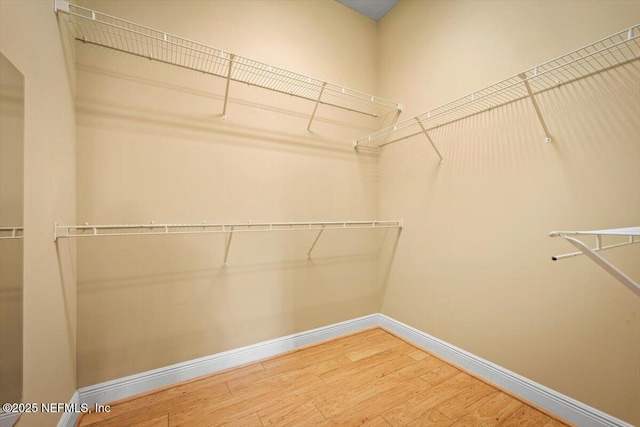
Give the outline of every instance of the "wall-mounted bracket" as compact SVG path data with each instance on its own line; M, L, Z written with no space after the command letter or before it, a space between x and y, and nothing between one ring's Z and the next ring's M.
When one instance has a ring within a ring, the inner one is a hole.
M228 266L228 259L229 251L233 235L234 228L233 225L230 229L228 238L226 242L225 255L223 263L223 266L226 267Z
M230 54L229 62L228 66L228 70L226 78L226 85L225 90L223 110L222 115L222 119L225 120L227 119L227 114L226 114L228 98L230 84L232 71L233 67L234 55Z
M56 12L61 11L67 13L69 13L69 3L68 1L60 0L54 0L54 11Z
M416 116L416 121L429 142L434 150L436 152L440 159L440 163L442 166L443 162L443 158L441 154L430 137L426 129L418 118Z
M311 133L310 128L318 107L320 103L323 93L327 84L326 82L323 82L317 99L311 116L307 127L307 133Z
M311 257L311 253L314 248L316 245L325 228L326 227L322 226L310 248L307 254L307 259L310 259Z
M522 79L528 94L529 99L531 100L535 110L537 116L544 131L545 135L544 142L548 143L552 142L552 137L551 139L550 133L540 109L538 104L535 98L532 90L525 73L522 73L518 76ZM534 76L537 76L537 67L534 70Z

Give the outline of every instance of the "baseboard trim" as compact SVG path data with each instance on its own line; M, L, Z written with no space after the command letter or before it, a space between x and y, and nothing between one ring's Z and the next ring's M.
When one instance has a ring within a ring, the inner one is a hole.
M0 427L12 427L17 421L21 414L17 413L6 413L2 412L4 413L0 413Z
M57 427L73 427L76 423L79 416L79 412L64 412L57 425ZM71 406L76 408L80 408L80 397L79 392L77 389L72 396L69 402Z
M358 318L295 334L232 350L145 372L78 389L80 403L92 406L98 403L105 403L129 397L158 388L259 360L299 348L370 328L378 326L377 313ZM59 424L59 427L74 427L70 424Z
M439 356L484 379L564 419L581 427L633 427L627 423L546 387L434 337L382 314L377 313L358 318L244 347L118 379L79 389L72 398L71 403L94 405L98 403L105 403L129 397L158 388L273 356L305 346L377 326L382 327L404 339ZM74 427L78 414L64 414L57 427Z
M526 378L450 344L382 314L378 314L378 324L391 332L484 379L580 427L632 427L634 426Z

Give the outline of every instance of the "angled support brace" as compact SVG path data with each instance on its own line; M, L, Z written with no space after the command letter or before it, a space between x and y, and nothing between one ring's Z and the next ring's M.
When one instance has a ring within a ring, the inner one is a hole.
M310 259L311 257L311 253L314 248L316 245L320 237L324 230L325 226L322 226L322 227L316 237L309 250L307 254L307 259Z
M328 83L324 82L321 88L317 99L311 116L307 127L307 133L311 133L310 128L320 102L325 88L327 84Z
M638 296L640 297L640 285L633 280L628 276L587 246L581 241L575 238L560 234L562 237L577 248L585 255L609 273Z
M422 130L422 131L431 145L435 152L436 152L440 159L440 164L443 164L443 158L441 154L428 134L427 130L425 128L419 119L416 116L416 121Z
M228 257L231 241L232 240L234 227L231 227L230 231L229 236L226 243L225 255L223 265L225 267L229 266L228 265Z
M523 73L518 76L523 80L523 81L529 97L531 100L538 118L545 133L545 137L544 141L549 144L552 140L549 130L543 117L541 111L530 86L525 74ZM535 73L537 73L537 69L536 67Z
M223 110L222 115L223 120L227 120L227 115L226 113L228 97L230 83L232 70L233 68L233 63L235 56L236 55L231 54L230 56L227 76L226 79L226 84L224 102Z

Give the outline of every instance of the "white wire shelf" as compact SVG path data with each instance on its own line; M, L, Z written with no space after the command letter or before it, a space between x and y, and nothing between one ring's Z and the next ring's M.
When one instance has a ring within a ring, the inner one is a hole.
M54 225L54 241L63 238L79 238L117 236L134 236L192 234L202 234L223 233L228 234L225 252L224 266L228 265L227 261L232 238L235 233L285 231L319 231L307 253L307 258L311 259L311 254L324 230L368 229L391 228L402 229L402 220L388 221L346 221L312 222L241 223L215 224L206 223L186 224L153 224L91 225Z
M393 111L397 112L403 108L401 104L280 68L141 25L76 5L63 0L55 0L56 12L62 12L71 35L77 40L188 69L222 78L227 81L222 118L226 118L226 108L230 81L239 82L312 101L316 104L307 129L308 131L318 105L327 105L373 117L377 117Z
M22 239L23 237L23 227L0 227L0 240L11 239Z
M432 145L436 148L429 136L428 132L441 126L529 97L533 103L545 135L545 142L551 142L551 136L536 101L534 95L635 60L640 59L640 24L634 26L559 57L451 102L353 141L354 148L360 146L378 148L422 134L426 135Z
M632 227L585 231L555 231L550 233L550 237L562 237L580 250L578 251L551 257L554 261L582 255L585 255L605 270L622 283L637 295L640 296L640 285L635 281L597 253L601 251L630 245L640 243L640 232L640 226ZM602 236L616 236L627 237L629 241L602 246ZM595 236L595 248L588 247L584 242L573 236Z

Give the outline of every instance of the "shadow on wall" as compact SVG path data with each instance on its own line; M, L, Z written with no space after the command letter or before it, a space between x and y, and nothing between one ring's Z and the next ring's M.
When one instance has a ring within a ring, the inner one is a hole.
M552 135L553 142L549 144L544 143L544 134L530 99L522 99L431 130L429 134L444 156L444 167L453 174L472 168L477 171L495 171L517 165L543 164L549 161L548 151L554 151L553 158L573 149L605 151L622 146L621 138L616 135L632 132L637 119L636 108L620 108L620 104L637 107L636 93L640 90L637 77L640 70L640 62L634 61L535 95ZM434 178L437 170L437 157L424 136L421 134L408 140L388 146L385 150L385 155L394 157L386 162L394 169L386 168L381 172L387 179L409 177ZM585 139L580 134L579 129L592 129L601 135L598 145L585 146ZM591 110L585 112L585 106L594 106ZM505 166L505 159L509 159L509 164ZM433 173L425 176L427 170Z
M146 74L138 67L134 67L136 74L111 70L101 67L78 64L77 71L81 79L98 80L92 85L113 87L119 93L122 87L130 87L147 94L151 91L161 94L162 99L152 103L153 107L126 91L106 101L96 89L97 98L84 91L78 95L78 112L82 115L140 122L149 125L159 126L163 129L178 129L181 134L190 131L208 134L212 132L225 136L241 138L246 142L257 139L269 144L270 149L276 148L272 145L298 150L305 148L320 150L312 155L330 152L352 155L352 140L388 125L395 119L396 113L388 113L379 117L371 117L330 106L320 105L312 123L310 133L305 132L314 107L312 102L259 88L238 84L233 89L228 100L228 120L223 120L221 111L224 98L224 88L218 79L200 76L181 82L185 76L194 77L192 72L161 65L160 72L155 68ZM123 56L124 61L145 61L140 59ZM172 79L176 72L183 74L181 79ZM159 78L148 78L152 75Z
M383 290L378 279L381 251L396 230L374 231L349 230L323 234L309 261L305 257L315 232L248 233L243 236L235 236L230 250L228 267L223 267L225 236L147 236L89 239L78 241L78 249L84 260L78 267L78 382L81 387L195 358L324 325L328 318L340 320L358 315L369 314L378 310ZM69 242L62 240L57 245L62 248Z

